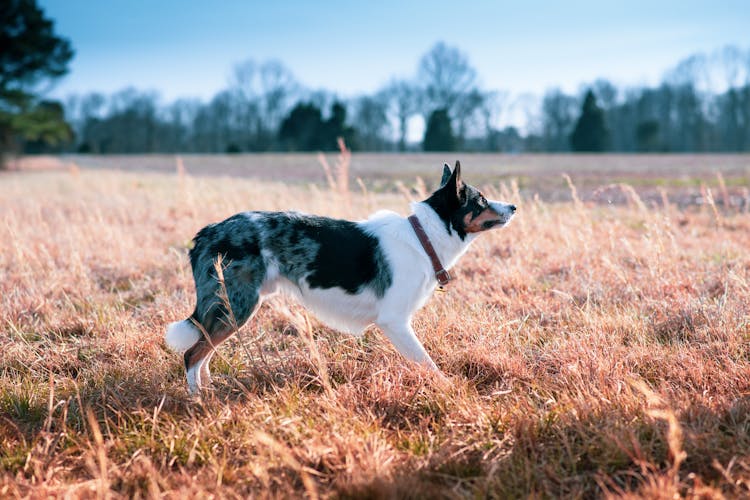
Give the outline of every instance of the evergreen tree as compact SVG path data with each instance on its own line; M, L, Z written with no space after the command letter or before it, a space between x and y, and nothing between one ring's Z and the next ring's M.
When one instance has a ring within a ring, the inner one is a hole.
M323 122L320 109L312 103L298 103L283 121L279 131L279 139L285 150L294 151L308 151L315 150L320 148L320 134L323 126Z
M442 108L432 112L428 120L423 141L423 151L451 151L455 150L456 141L452 129L450 118L446 109Z
M13 121L14 125L23 131L25 141L24 152L32 154L47 153L54 151L51 147L65 142L72 138L72 128L64 121L64 111L62 105L56 101L41 101L28 112L17 115Z
M68 71L67 65L73 56L73 51L68 40L58 37L53 31L53 22L45 17L35 0L6 0L0 10L0 94L0 155L17 147L19 141L40 141L52 144L71 139L71 129L65 122L60 105L49 101L40 103L35 91L40 84L60 77Z
M660 143L660 139L659 122L655 120L646 120L638 124L636 128L636 143L639 152L654 152L659 151L663 148Z
M323 120L321 110L312 103L298 103L283 121L279 130L279 141L284 149L292 151L312 151L316 150L333 151L339 149L337 140L340 136L348 144L354 141L354 129L346 124L346 107L339 102L334 102L331 107L330 118Z
M341 103L337 101L332 104L331 108L330 117L324 122L319 134L318 143L318 149L325 151L334 151L338 150L338 138L342 138L351 148L354 143L354 129L346 124L347 112L346 107Z
M596 102L596 98L590 89L586 94L582 108L581 114L570 137L570 143L573 151L582 152L603 152L609 147L609 132L606 125L603 111Z

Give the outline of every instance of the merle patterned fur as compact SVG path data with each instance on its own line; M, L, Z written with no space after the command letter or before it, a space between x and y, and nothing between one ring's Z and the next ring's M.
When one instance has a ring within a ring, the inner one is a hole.
M244 212L204 228L195 236L190 258L197 294L196 308L191 317L194 323L201 325L210 339L211 343L204 336L184 354L186 369L196 360L201 359L212 349L211 344L218 345L233 332L232 324L241 325L253 314L258 305L262 285L270 268L298 287L319 288L324 289L338 287L350 294L356 294L368 288L378 297L382 297L392 282L392 273L377 238L368 234L353 222L290 212ZM219 297L220 286L215 267L218 254L222 256L224 281L233 319Z

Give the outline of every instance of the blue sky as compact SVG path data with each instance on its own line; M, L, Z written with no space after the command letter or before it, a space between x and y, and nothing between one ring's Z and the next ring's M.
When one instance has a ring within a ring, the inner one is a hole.
M711 51L727 44L750 47L750 7L747 1L705 1L545 1L495 2L395 1L365 2L343 1L277 1L40 0L42 7L56 22L57 32L70 38L77 52L69 75L54 88L54 96L93 91L113 92L129 85L159 92L166 101L179 97L209 98L226 85L234 63L251 58L260 61L273 58L282 60L306 87L330 89L345 97L376 90L394 76L413 77L420 57L439 39L467 53L485 88L539 94L556 85L570 92L600 76L624 85L652 84L658 82L665 71L686 56L699 51Z

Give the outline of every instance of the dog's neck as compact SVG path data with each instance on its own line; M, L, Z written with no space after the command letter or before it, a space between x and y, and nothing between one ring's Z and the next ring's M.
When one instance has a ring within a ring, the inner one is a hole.
M477 233L469 234L462 240L452 228L449 234L445 223L434 210L430 206L423 202L414 202L411 206L413 212L418 218L431 242L440 261L445 269L450 269L468 248L470 244L475 238Z

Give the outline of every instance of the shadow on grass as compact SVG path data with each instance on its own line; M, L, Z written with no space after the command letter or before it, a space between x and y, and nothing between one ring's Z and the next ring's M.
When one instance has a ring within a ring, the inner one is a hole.
M555 418L530 411L516 414L501 446L478 442L458 446L448 441L425 460L412 459L389 478L377 478L354 484L334 485L337 494L345 498L441 498L474 497L517 498L530 496L596 498L609 494L637 493L657 478L668 476L672 457L669 450L666 423L649 418L638 410L615 407L604 407L588 415L577 410ZM711 409L702 405L691 405L679 415L685 438L683 445L688 457L681 465L673 485L678 494L689 496L704 487L717 488L725 495L745 495L749 466L747 451L750 447L750 398L737 399L729 408ZM728 481L733 471L736 475Z

